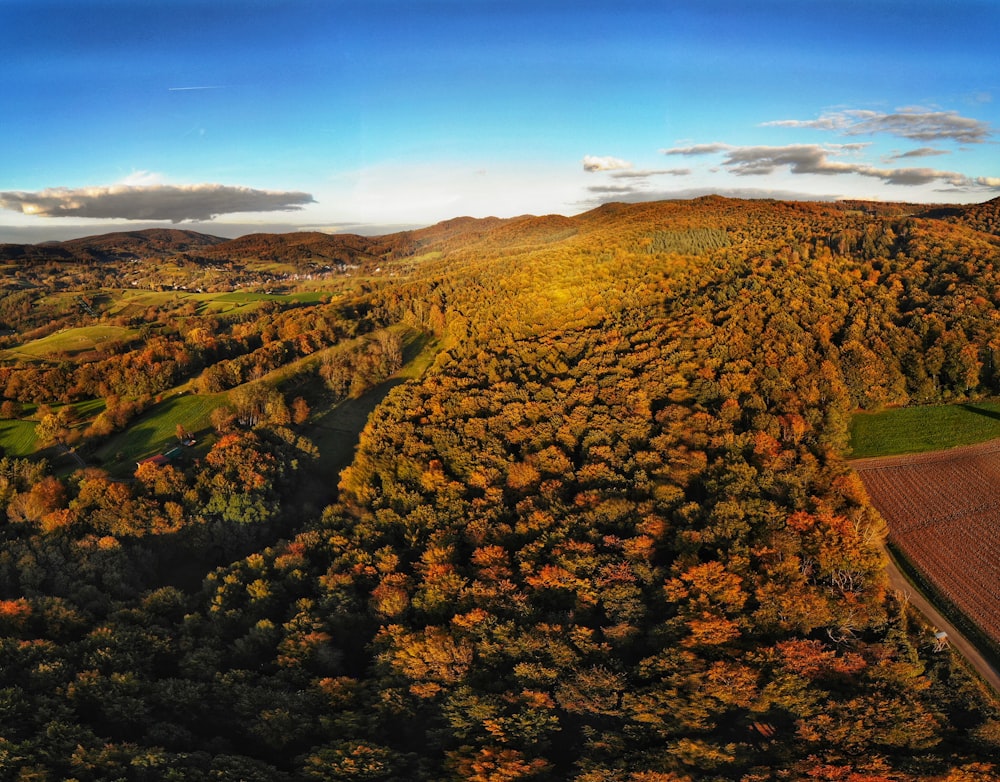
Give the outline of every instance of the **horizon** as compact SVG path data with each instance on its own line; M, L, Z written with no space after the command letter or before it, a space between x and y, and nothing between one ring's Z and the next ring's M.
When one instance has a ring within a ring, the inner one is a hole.
M57 237L31 240L33 234L41 235L47 230L43 227L5 229L0 225L0 245L36 245L58 243L120 233L131 233L155 230L173 230L190 231L229 240L233 240L256 234L322 233L333 236L351 234L375 238L427 228L454 220L514 220L522 218L564 217L572 219L612 204L630 205L664 203L691 202L706 198L719 198L736 201L773 201L777 203L794 203L797 199L739 196L724 196L713 192L702 195L656 201L626 202L609 201L585 211L570 215L550 213L544 215L524 214L501 218L494 215L476 217L458 214L430 224L396 225L344 226L337 230L312 226L288 226L280 224L260 225L253 226L212 222L171 224L153 223L112 224L64 226L56 229ZM942 207L971 206L999 199L999 195L985 201L964 203L930 202L894 202L859 199L800 199L804 202L831 204L856 201L861 203L926 207Z
M454 218L583 213L604 203L671 200L715 193L728 197L963 204L987 201L1000 194L1000 170L994 153L1000 120L996 102L1000 68L992 55L992 33L1000 24L1000 6L975 0L941 4L931 0L809 3L775 0L751 4L722 1L588 3L421 0L247 2L186 0L76 4L53 0L12 0L0 9L0 37L11 64L0 76L6 109L0 147L9 151L0 172L0 242L31 243L148 227L179 227L217 235L314 230L377 235Z

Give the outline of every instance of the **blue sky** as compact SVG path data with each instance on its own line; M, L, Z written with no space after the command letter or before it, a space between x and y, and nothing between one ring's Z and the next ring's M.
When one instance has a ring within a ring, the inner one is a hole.
M310 229L383 232L464 215L575 214L607 201L688 197L710 192L747 197L820 198L850 197L928 202L980 202L1000 195L1000 59L996 53L1000 3L989 0L831 0L681 0L639 1L401 0L0 0L0 241L32 241L154 225L179 225L229 236L253 231Z

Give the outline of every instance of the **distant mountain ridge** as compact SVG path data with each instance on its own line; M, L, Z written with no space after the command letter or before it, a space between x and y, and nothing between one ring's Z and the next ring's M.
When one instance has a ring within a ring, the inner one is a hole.
M254 260L278 262L307 262L334 264L351 264L377 260L402 249L401 242L394 238L401 235L391 235L387 237L370 237L353 234L328 234L320 232L292 232L283 234L263 233L250 234L191 252L198 257L217 260Z
M612 202L572 217L559 215L473 218L460 216L424 228L379 236L317 232L256 233L230 239L183 229L161 228L109 233L63 241L32 244L0 244L0 262L103 262L184 255L193 260L222 261L307 262L332 265L365 264L480 243L501 247L559 241L584 230L622 221L623 225L646 216L686 205L705 208L723 215L741 202L717 196L708 196L688 201L628 203ZM831 202L772 202L785 208L860 210L941 220L1000 237L1000 197L986 202L966 205L928 205L853 201Z
M154 228L136 231L116 232L57 242L47 242L39 244L0 244L0 260L103 262L134 259L142 257L170 255L220 244L229 241L223 238L181 229Z

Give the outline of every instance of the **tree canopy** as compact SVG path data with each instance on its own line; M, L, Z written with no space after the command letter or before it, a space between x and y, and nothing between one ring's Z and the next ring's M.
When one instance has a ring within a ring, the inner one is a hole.
M209 328L193 314L120 356L121 368L148 367L147 384L194 378L202 394L231 390L212 441L196 459L141 467L126 480L92 466L63 475L32 459L0 459L3 546L0 550L0 767L11 779L512 780L986 780L1000 777L1000 707L950 653L934 652L934 639L887 586L878 541L884 527L847 463L849 415L858 408L979 398L999 391L1000 245L974 224L922 214L917 207L709 200L605 207L573 219L463 222L385 242L396 274L369 278L343 302L265 308L259 317ZM432 334L441 348L422 376L393 384L367 421L348 469L324 473L322 415L391 377L407 358L393 326ZM119 393L80 360L64 366L3 365L4 398L20 401L52 371L52 403ZM301 497L315 482L339 483L336 503L312 508ZM72 426L51 410L38 422L44 433Z

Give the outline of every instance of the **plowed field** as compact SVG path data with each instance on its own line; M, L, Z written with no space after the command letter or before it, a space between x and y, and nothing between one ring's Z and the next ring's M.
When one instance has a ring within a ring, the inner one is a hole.
M920 454L856 460L852 463L866 487L873 503L887 521L890 539L929 580L990 637L1000 643L1000 439L982 444Z

